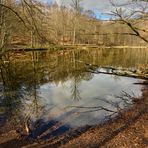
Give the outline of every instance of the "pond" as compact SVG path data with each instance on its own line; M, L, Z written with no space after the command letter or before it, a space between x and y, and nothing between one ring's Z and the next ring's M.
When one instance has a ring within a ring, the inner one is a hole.
M93 64L96 69L100 67L111 66L118 68L121 67L131 69L135 69L142 65L146 65L148 62L148 49L89 49L87 50L81 49L69 50L47 52L47 51L38 52L10 53L9 56L9 60L1 64L0 89L0 123L1 127L4 127L11 123L14 128L25 128L26 123L28 127L32 138L48 139L52 137L58 136L75 129L80 129L88 126L92 126L106 121L118 115L121 110L128 109L132 104L132 98L139 98L142 94L140 85L134 85L138 82L143 80L131 78L104 74L95 74L87 71L87 69Z

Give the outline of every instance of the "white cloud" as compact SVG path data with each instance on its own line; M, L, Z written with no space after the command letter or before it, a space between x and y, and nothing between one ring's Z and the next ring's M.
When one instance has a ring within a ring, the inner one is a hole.
M103 12L106 11L111 10L113 8L110 1L112 1L110 0L82 0L82 1L81 3L85 10L86 9L90 9L92 10L97 9ZM56 0L56 1L59 5L63 4L64 5L68 5L73 1L71 0ZM111 0L114 2L115 3L119 5L122 4L124 4L131 1L131 0Z
M145 4L146 6L146 2L141 2L133 3L132 0L82 0L81 5L82 5L84 9L93 10L97 10L103 13L107 13L113 10L114 10L114 8L111 3L112 1L115 5L116 4L117 7L122 7L124 9L134 9L138 7L142 7L140 5L144 6ZM60 5L64 5L69 6L72 1L73 0L54 0ZM131 5L126 5L127 3Z

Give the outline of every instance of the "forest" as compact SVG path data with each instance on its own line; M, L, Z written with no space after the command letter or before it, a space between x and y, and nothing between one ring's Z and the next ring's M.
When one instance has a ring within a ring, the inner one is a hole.
M147 147L148 131L147 123L148 119L148 20L148 0L63 0L0 0L0 147L9 148L57 147L68 148L86 147L91 148L95 147L104 148L108 147L115 148L142 148Z
M115 6L115 4L112 4L115 8L114 12L111 12L111 16L110 20L100 20L92 10L86 10L80 5L81 0L73 0L70 6L72 7L67 7L63 5L59 6L56 2L52 3L45 3L33 0L22 0L18 1L14 0L0 0L0 50L2 55L4 51L17 48L27 48L32 47L37 48L50 47L50 45L78 45L83 44L87 45L108 46L116 46L137 45L142 46L146 45L147 41L147 29L148 24L147 17L147 9L142 5L140 6L140 10L136 11L132 10L130 14L126 14L125 11Z

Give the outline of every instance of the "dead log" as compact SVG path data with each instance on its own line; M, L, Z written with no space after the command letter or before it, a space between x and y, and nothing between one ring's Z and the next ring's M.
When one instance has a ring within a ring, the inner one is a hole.
M143 72L139 73L139 70L137 70L137 74L134 70L133 73L131 70L118 68L111 68L111 69L109 68L105 69L104 67L101 69L104 69L104 71L99 70L102 68L99 68L95 70L93 69L95 68L88 68L87 72L89 72L97 74L104 74L113 75L127 77L141 79L148 80L148 75L146 74L141 73ZM110 71L108 70L110 69Z

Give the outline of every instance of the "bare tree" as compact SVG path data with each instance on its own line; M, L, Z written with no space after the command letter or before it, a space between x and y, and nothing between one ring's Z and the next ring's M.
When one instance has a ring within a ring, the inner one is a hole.
M73 46L75 44L76 36L76 30L78 18L80 16L82 8L80 5L81 0L72 0L72 2L71 7L72 7L74 12L73 25Z
M0 53L1 57L8 49L10 49L11 42L11 38L17 33L20 27L23 33L24 32L31 32L31 46L34 47L37 39L43 39L43 35L41 33L39 26L41 26L41 19L44 14L42 10L41 4L33 0L22 0L18 3L17 4L15 0L11 0L3 1L5 0L0 0ZM46 39L45 37L44 40Z
M137 1L133 0L133 2L132 3L128 3L123 5L116 5L115 3L111 2L112 6L114 7L114 11L112 11L111 15L116 19L114 20L122 23L120 24L124 24L129 27L132 32L129 32L129 35L133 35L138 37L145 42L148 43L148 38L147 33L148 35L148 28L143 24L148 22L148 5L147 1L139 0L140 1L136 0ZM134 9L129 10L131 11L127 11L124 9L122 9L122 6L125 6L130 5L133 4L135 5ZM145 3L139 3L143 1Z

